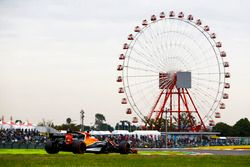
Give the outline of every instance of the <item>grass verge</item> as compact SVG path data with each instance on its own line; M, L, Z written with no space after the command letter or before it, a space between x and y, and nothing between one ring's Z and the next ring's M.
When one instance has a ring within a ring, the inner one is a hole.
M154 152L150 155L142 154L144 152L139 152L139 154L135 155L106 154L90 154L76 155L69 153L62 152L59 154L53 155L49 155L43 150L38 150L4 149L0 149L0 166L9 167L36 166L75 166L98 167L116 167L114 166L125 167L157 167L166 166L177 167L181 166L190 167L208 167L212 166L219 167L233 167L238 166L242 167L249 166L250 162L250 156L199 156L195 156L187 154L185 156L181 156L185 154L181 152L174 153L170 151L164 153L167 155L162 155L158 152Z

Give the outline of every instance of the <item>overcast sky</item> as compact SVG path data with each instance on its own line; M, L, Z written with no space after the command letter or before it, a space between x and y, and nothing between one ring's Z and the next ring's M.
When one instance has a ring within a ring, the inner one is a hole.
M250 1L246 0L237 1L221 0L200 1L196 0L183 1L175 0L154 1L150 0L98 0L22 0L0 0L0 115L4 115L8 122L10 115L15 119L27 120L36 123L44 119L51 120L57 124L64 123L67 117L71 117L76 123L80 123L80 110L85 109L85 124L93 124L95 112L101 113L105 115L108 123L114 124L121 119L131 119L124 114L124 108L120 104L121 97L117 92L118 85L115 81L117 76L116 67L118 63L118 56L122 51L122 45L126 40L127 35L133 32L133 28L141 23L142 19L149 18L153 13L158 15L161 11L168 12L172 10L177 12L182 11L186 14L192 13L195 17L199 17L215 31L227 52L230 65L231 79L230 99L226 102L227 108L222 114L221 121L231 124L244 117L250 118L249 102L250 98L250 57L249 53L250 39L249 29L250 25Z

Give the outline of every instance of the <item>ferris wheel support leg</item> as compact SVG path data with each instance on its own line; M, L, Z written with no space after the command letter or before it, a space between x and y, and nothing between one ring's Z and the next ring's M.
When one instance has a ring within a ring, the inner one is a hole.
M170 129L168 130L172 131L173 130L172 127L172 97L173 99L172 94L170 94L170 111L169 109L170 113Z
M167 91L165 95L165 98L160 110L155 119L155 121L158 121L160 117L161 119L162 117L162 115L164 111L164 108L168 99L172 93L173 87L172 85L168 90L167 88Z
M191 111L189 109L186 96L185 94L186 94L183 88L182 89L182 94L181 98L186 108L186 112L188 115L191 126L192 131L195 131L196 127L195 128L195 124L192 118Z
M178 131L180 131L181 127L181 115L180 112L181 114L180 107L180 91L178 88Z
M197 114L201 122L201 126L203 126L204 130L208 130L207 129L201 117L200 116L200 115L191 97L187 89L185 89L187 93L187 94L189 97L193 106L194 106L195 110L195 111Z
M162 95L163 95L164 90L162 90L155 103L153 107L152 108L152 109L149 114L148 113L147 120L145 122L145 128L147 126L148 122L151 118L153 114L155 111L156 107L159 102L159 100L160 100Z

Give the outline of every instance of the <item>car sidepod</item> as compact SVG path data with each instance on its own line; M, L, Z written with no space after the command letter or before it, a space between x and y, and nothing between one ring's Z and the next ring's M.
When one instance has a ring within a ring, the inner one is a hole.
M98 141L91 144L92 145L87 145L86 150L87 153L108 153L108 151L107 142Z

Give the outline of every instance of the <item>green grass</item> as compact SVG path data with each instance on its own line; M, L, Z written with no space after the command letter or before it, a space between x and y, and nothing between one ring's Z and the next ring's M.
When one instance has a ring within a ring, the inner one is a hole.
M32 154L47 155L46 151L43 149L0 149L0 156L6 154ZM138 155L184 155L191 154L191 152L187 152L173 151L140 151L139 150ZM68 152L59 152L59 154L68 154L72 155L74 153Z
M47 155L46 151L43 149L0 149L0 156L6 154L36 154L36 155L38 154L43 155L41 154L45 154ZM60 154L71 154L73 153L67 152L60 152Z
M43 150L18 150L0 149L0 166L9 167L35 166L75 166L98 167L112 167L116 166L123 167L133 166L135 167L139 166L146 167L159 167L163 166L176 167L182 166L187 167L211 167L209 166L218 167L233 167L237 166L240 167L249 166L250 162L250 156L219 156L215 155L211 156L203 156L183 155L181 152L173 153L173 156L170 151L165 152L167 155L156 155L160 152L152 152L151 155L140 155L146 152L141 152L137 155L104 154L91 154L75 155L71 153L62 153L54 155L49 155Z

